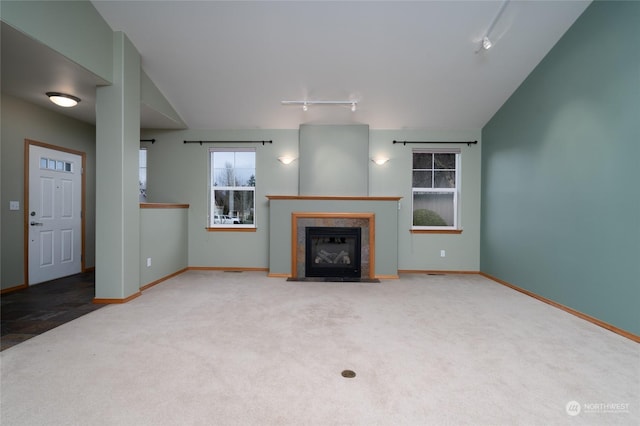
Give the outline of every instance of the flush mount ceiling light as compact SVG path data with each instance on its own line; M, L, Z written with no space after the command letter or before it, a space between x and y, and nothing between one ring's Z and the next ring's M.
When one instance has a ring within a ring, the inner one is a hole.
M284 100L280 102L283 105L302 105L303 111L307 111L310 105L322 105L331 106L335 105L340 106L350 106L351 111L355 112L357 108L358 101L350 100L334 100L336 101L328 100Z
M81 100L78 97L71 95L58 92L47 92L46 94L53 103L59 106L67 108L76 106Z

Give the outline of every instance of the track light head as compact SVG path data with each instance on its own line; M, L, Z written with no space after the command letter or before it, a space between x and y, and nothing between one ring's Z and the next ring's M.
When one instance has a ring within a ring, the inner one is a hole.
M482 41L482 45L483 49L488 50L493 46L493 45L491 41L488 37L489 36L485 36Z

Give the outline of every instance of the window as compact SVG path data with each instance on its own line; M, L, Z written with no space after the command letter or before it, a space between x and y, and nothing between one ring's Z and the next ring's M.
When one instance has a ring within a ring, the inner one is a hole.
M140 149L139 152L139 202L146 202L147 178L147 149Z
M214 148L210 150L210 189L209 228L242 227L255 227L255 186L256 182L255 169L255 148L235 149Z
M68 172L73 173L73 163L64 161L47 158L41 157L40 160L40 169L47 169L62 172Z
M458 229L459 166L460 150L413 150L413 156L412 177L413 229L436 230L453 230Z

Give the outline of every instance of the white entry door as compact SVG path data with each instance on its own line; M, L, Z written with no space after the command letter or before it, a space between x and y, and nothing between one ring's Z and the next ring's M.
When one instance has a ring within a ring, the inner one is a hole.
M81 238L82 156L35 145L29 145L29 193L28 216L29 238L28 244L29 284L30 285L81 272Z

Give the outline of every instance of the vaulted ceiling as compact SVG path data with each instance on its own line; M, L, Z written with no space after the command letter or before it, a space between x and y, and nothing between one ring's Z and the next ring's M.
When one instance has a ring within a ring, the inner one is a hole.
M301 123L368 124L373 128L480 128L487 122L586 8L588 1L335 1L107 1L93 0L93 4L113 30L125 32L141 54L142 67L189 127L198 129L297 128ZM348 106L312 106L305 113L300 106L281 105L282 100L356 100L358 109L353 113ZM487 33L494 46L489 50L481 50L481 41ZM142 127L154 127L153 119L142 117ZM5 88L5 54L3 50L3 92Z

